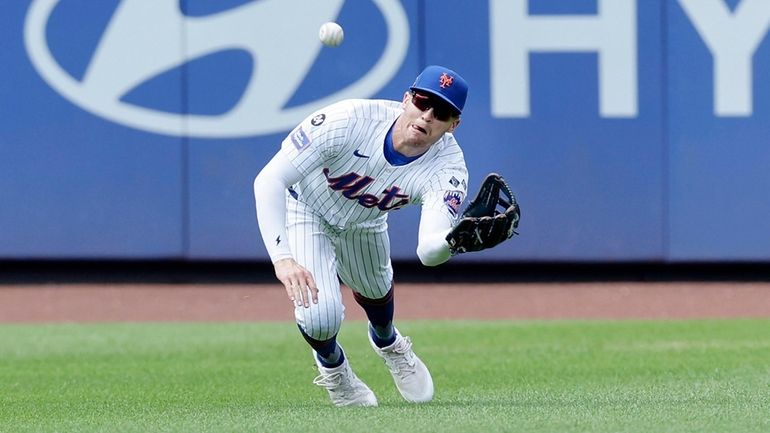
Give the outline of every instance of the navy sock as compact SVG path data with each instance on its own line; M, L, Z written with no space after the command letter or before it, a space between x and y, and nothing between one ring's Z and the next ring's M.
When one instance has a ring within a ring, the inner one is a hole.
M324 355L317 351L317 358L321 365L326 368L334 368L342 365L345 359L344 353L339 345L335 342L333 351Z
M329 339L321 341L314 339L305 333L305 331L298 325L300 331L304 338L315 351L319 362L324 368L332 368L341 366L345 359L344 353L336 341L336 335Z
M357 302L364 310L370 322L369 332L376 346L381 347L385 347L394 343L396 338L395 329L393 325L394 309L394 291L392 286L389 291L383 298L377 299L371 299L363 297L358 293L354 291L354 297Z
M375 345L380 348L386 347L391 345L396 341L396 336L395 329L391 322L390 326L382 327L375 327L370 324L369 327L369 332Z

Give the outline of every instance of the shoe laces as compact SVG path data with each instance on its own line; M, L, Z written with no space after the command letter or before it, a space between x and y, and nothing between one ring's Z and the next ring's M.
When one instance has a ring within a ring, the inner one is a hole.
M362 393L366 391L365 386L362 388L360 381L354 380L352 376L343 371L327 374L322 373L313 380L313 384L326 388L334 402L345 402L359 398Z
M416 365L414 352L411 350L412 344L410 337L401 337L395 342L394 347L384 353L386 354L385 361L391 372L395 374L398 374L403 377L412 374L416 372L415 365Z
M335 390L341 386L343 382L344 373L340 371L335 373L327 374L322 373L313 380L314 384L325 388L328 390Z

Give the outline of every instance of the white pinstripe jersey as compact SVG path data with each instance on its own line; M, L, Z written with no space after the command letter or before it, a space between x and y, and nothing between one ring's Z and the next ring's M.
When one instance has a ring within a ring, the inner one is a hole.
M418 204L443 211L450 219L455 219L466 194L468 175L462 151L452 134L447 133L424 154L406 165L393 166L384 157L384 144L387 133L403 110L400 102L385 100L368 100L357 99L338 102L314 113L293 130L282 143L282 151L303 177L293 188L300 200L307 204L330 224L339 228L347 228L366 221L385 220L388 211L400 208L408 204Z

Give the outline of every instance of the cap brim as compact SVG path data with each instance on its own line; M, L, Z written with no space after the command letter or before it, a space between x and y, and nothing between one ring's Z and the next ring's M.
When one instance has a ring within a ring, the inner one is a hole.
M434 90L429 88L419 87L410 87L410 90L418 90L423 92L428 93L439 98L445 102L451 107L459 114L463 113L454 103L442 94Z

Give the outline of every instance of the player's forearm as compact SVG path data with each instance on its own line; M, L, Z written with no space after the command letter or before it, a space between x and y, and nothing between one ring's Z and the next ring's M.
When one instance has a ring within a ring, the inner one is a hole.
M265 167L254 180L254 192L259 229L265 246L272 262L287 258L292 258L292 254L288 244L288 238L285 225L286 215L285 192L287 187L294 183L299 174L279 152Z
M451 229L451 221L442 213L438 211L430 209L423 209L420 224L417 251L417 255L423 265L430 266L435 266L446 262L451 256L448 243L445 238Z
M422 264L429 266L435 266L446 262L451 256L449 246L445 239L446 235L449 231L447 228L446 232L440 233L435 233L421 240L417 249L417 254Z

